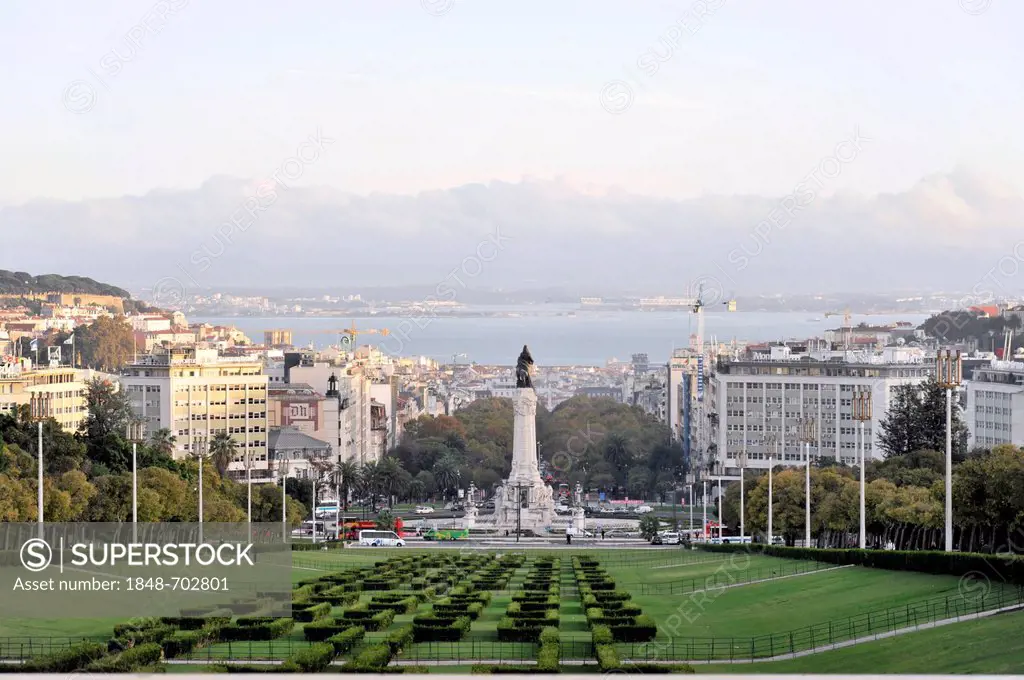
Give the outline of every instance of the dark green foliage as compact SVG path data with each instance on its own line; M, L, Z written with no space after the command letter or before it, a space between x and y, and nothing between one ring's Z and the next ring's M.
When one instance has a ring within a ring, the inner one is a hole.
M353 626L337 634L332 636L326 640L333 645L335 649L336 656L340 656L346 653L355 647L365 636L365 630L359 626Z
M146 643L126 650L115 656L104 657L93 662L86 667L86 672L97 673L124 673L137 672L144 668L151 666L160 662L163 652L161 645L156 643Z
M378 672L387 666L390 662L393 656L390 646L386 644L379 644L365 647L359 652L359 654L343 667L343 672Z
M285 672L298 673L318 673L323 671L328 667L335 657L335 650L332 644L325 643L317 643L294 654L282 664L281 670Z
M19 672L32 673L68 673L83 668L104 656L106 652L104 645L97 643L83 643L55 653L31 659L26 663L18 667Z
M290 618L281 618L265 620L255 617L240 617L235 624L222 627L219 633L220 641L229 641L244 640L263 641L281 638L287 636L294 627L295 621ZM244 625L248 622L252 625Z

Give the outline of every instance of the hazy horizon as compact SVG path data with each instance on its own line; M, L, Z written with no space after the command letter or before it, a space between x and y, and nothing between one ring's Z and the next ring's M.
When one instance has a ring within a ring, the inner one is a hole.
M0 74L0 86L20 103L0 112L0 136L10 161L0 168L0 268L43 273L76 273L137 290L172 280L193 291L266 285L331 289L442 284L455 273L462 289L560 288L572 292L639 290L685 295L702 282L727 296L806 291L979 290L1010 298L1024 293L1019 272L1024 253L1017 222L1024 213L1021 114L1024 86L1012 68L1024 51L1015 34L1024 6L996 0L814 5L786 0L767 6L716 0L628 5L601 0L503 5L448 0L344 5L312 0L293 13L263 0L244 5L112 0L98 7L63 4L60 12L21 2L0 9L0 46L18 66Z

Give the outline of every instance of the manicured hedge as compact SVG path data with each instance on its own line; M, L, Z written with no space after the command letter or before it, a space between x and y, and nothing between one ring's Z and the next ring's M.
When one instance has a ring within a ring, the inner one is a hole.
M438 619L431 617L418 620L414 619L413 628L414 642L452 642L460 640L471 628L471 619L467 616L463 616L447 623L445 619Z
M624 624L618 625L614 624L610 626L613 637L618 642L642 642L655 639L657 632L656 622L650 616L644 615L639 615L632 624Z
M186 654L218 640L219 627L212 626L198 630L179 631L161 641L165 658L171 658Z
M325 618L330 615L332 608L331 603L323 602L299 609L293 608L292 616L295 621L306 623L317 621Z
M333 618L306 624L303 629L303 633L306 640L312 642L323 642L334 636L344 632L354 625L358 625L362 626L362 622L357 622L344 620L337 618Z
M25 664L18 666L16 670L20 673L67 673L80 669L101 658L107 653L104 645L97 643L82 643L49 655L43 656L28 660Z
M596 654L600 670L606 672L620 669L621 665L618 653L613 645L598 645L596 648Z
M559 633L557 627L546 627L541 632L539 639L541 645L537 657L537 671L543 673L557 673L559 669L561 651Z
M409 624L389 633L387 637L386 642L390 648L393 656L399 654L402 649L408 644L412 643L414 638L414 626Z
M330 637L326 641L334 646L336 656L340 656L346 653L355 647L365 636L365 630L359 626L352 626L341 632Z
M118 655L101 658L86 666L86 671L100 673L126 673L135 672L160 662L163 655L162 645L155 643L146 643L126 650Z
M335 653L333 645L326 643L317 643L294 654L282 664L281 670L285 672L298 673L318 673L324 671L334 659Z
M359 652L359 654L348 663L343 666L343 672L379 672L389 664L393 656L390 646L386 644L378 644L365 647Z
M271 618L267 620L262 620L263 617L239 617L235 624L222 627L219 634L219 641L238 641L242 640L263 641L276 639L286 636L293 630L295 622L292 618ZM245 625L251 622L253 625Z
M959 576L972 572L982 573L992 579L1004 580L1016 584L1024 584L1024 556L987 555L974 553L948 553L940 551L903 551L805 548L759 545L708 545L701 548L711 552L758 552L772 556L845 565L855 565L897 571L908 571Z

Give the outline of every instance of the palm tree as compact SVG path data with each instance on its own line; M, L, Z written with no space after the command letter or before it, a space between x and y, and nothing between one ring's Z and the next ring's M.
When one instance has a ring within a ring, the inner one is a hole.
M448 492L458 486L460 475L458 460L450 454L446 454L439 459L435 464L432 471L439 488L442 492L446 501Z
M359 476L359 469L356 463L350 460L340 462L334 467L333 472L334 481L339 495L339 502L344 502L344 510L347 514L349 507L348 498L351 490L358 488Z
M633 459L633 455L629 440L621 434L612 432L608 435L605 442L605 458L617 471L623 471L629 468Z
M168 428L162 428L152 433L149 444L151 448L158 452L167 456L171 456L176 446L177 438Z
M226 432L222 431L215 434L210 441L209 449L211 458L219 474L223 476L234 459L237 451L237 444L231 435Z

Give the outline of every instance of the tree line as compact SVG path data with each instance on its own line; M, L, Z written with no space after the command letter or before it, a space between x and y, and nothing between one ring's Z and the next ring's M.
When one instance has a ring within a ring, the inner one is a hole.
M878 437L884 460L869 460L865 466L865 506L867 546L878 548L892 542L899 549L940 549L944 546L945 504L945 413L945 391L932 380L922 384L896 387ZM967 429L958 408L952 411L953 505L954 545L958 550L991 552L1008 546L1024 552L1024 450L1008 444L967 450ZM857 547L859 540L859 469L835 463L833 459L822 459L810 467L812 538L819 547ZM805 534L805 469L778 465L773 471L773 531L791 545ZM744 483L746 533L767 533L768 475L763 471L747 471ZM730 531L739 531L740 482L732 482L725 490L722 515Z
M97 522L123 522L132 520L132 443L128 437L132 414L126 395L107 380L93 380L87 386L87 416L80 433L67 433L52 419L43 421L44 519L56 522L90 521ZM193 458L176 461L172 456L175 439L168 430L160 430L146 441L137 443L138 513L140 522L197 522L199 461ZM25 405L12 414L0 414L0 522L37 522L38 426ZM210 455L203 458L204 522L246 522L247 489L224 474L234 455L234 443L228 435L211 440ZM282 512L279 487L263 484L253 485L253 522L280 522ZM286 511L290 524L300 524L308 509L290 496ZM289 483L289 496L298 494Z

